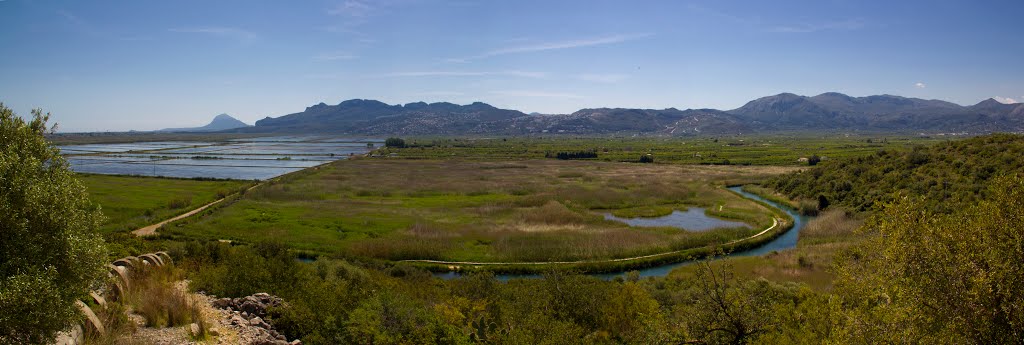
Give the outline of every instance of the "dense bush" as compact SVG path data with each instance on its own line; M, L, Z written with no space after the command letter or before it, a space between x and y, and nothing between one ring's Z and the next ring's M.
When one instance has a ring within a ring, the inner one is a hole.
M272 310L267 320L290 338L299 338L309 344L355 343L416 344L503 343L635 344L696 342L727 343L736 340L749 341L782 331L778 325L787 317L775 310L787 311L809 299L809 290L798 285L781 285L766 281L741 281L727 276L721 267L714 273L696 277L679 277L640 281L637 275L625 280L607 281L588 276L550 270L541 278L498 282L489 272L474 273L454 280L442 281L419 269L401 265L383 269L362 268L340 260L322 258L310 264L299 263L274 244L259 244L251 247L192 243L181 250L193 254L181 264L198 270L193 276L193 288L224 296L238 297L256 292L269 292L285 299L288 306ZM717 331L724 326L744 329L739 336ZM712 308L708 303L727 302L726 308Z
M547 158L554 158L562 160L587 159L591 159L598 158L597 151L575 151L573 152L558 152L553 154L549 152L544 156Z
M391 137L385 140L385 145L386 147L397 148L402 148L406 147L406 144L403 138Z
M873 217L865 228L872 238L856 248L840 265L837 287L846 308L845 312L848 322L842 343L885 342L984 344L1019 344L1024 337L1024 271L1020 259L1024 254L1024 178L1016 175L996 179L980 202L948 214L939 214L923 206L927 204L919 197L900 197Z
M44 136L49 116L37 109L32 111L32 117L28 122L0 103L0 344L48 343L56 332L67 328L78 319L79 313L74 303L103 278L106 253L102 238L95 232L103 218L99 209L89 198L85 188L73 175L58 149L47 142Z
M862 211L872 209L876 203L892 201L896 192L920 197L929 209L946 213L978 200L984 195L987 182L999 174L1024 170L1024 136L1008 134L995 134L958 141L945 142L926 147L918 147L905 151L879 151L872 155L849 159L836 159L825 161L807 170L780 176L770 180L766 185L795 199L815 200L821 196L831 204Z

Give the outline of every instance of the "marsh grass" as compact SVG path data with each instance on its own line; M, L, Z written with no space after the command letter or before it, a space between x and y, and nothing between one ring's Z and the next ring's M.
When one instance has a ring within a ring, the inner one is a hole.
M673 248L727 242L742 233L729 230L692 234L676 229L631 228L624 224L605 221L600 213L659 215L691 206L723 208L708 215L739 220L758 227L772 224L769 211L722 188L720 178L758 178L765 173L757 167L736 168L543 160L510 163L451 160L381 160L359 159L332 163L317 170L299 172L255 189L236 201L209 211L205 215L165 227L169 236L208 239L227 239L251 243L267 237L279 238L296 250L329 254L333 253L392 260L427 259L462 261L528 261L553 258L563 260L615 258Z
M801 231L799 239L801 245L809 245L846 240L856 236L856 230L862 226L864 221L839 209L830 209L822 213L817 217L808 222Z
M529 223L562 225L569 224L581 224L587 221L586 217L579 213L571 210L561 203L554 200L550 200L542 206L538 207L523 209L520 212L521 221Z

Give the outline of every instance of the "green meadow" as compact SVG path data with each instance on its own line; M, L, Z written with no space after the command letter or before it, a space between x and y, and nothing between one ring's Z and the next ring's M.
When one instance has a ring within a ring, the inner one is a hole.
M723 185L763 179L791 168L757 167L689 166L590 161L526 160L512 163L496 161L357 159L338 162L284 177L254 189L237 200L159 230L162 234L176 238L229 240L250 243L273 238L301 251L391 260L426 259L456 261L523 262L621 258L704 246L749 236L772 224L770 210L725 190ZM626 217L663 215L690 207L704 207L709 216L746 222L749 227L693 232L668 227L634 228L618 222L604 220L604 212Z
M816 155L826 160L869 155L881 150L904 150L917 146L958 139L958 137L926 137L906 135L876 135L866 134L850 135L837 133L826 135L797 134L786 136L777 135L702 137L573 137L567 136L492 138L443 138L423 137L406 139L406 148L389 147L378 150L378 154L389 156L394 153L397 158L410 159L435 159L510 160L538 159L560 152L595 152L598 156L587 160L606 161L638 161L640 157L650 154L656 162L662 163L718 165L750 165L807 166L806 162L798 161L802 157L807 158Z
M99 230L104 233L123 232L131 231L170 218L237 192L251 185L248 181L219 181L145 177L81 174L77 177L86 187L92 200L101 206L106 219Z

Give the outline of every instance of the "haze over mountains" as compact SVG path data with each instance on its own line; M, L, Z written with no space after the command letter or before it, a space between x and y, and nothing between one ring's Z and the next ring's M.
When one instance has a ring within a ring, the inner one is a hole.
M677 135L765 133L779 131L952 132L984 133L1024 131L1024 104L1005 104L989 99L972 106L963 106L949 102L887 95L857 97L832 92L810 97L786 93L756 99L739 108L731 110L701 109L660 109L600 108L582 109L568 115L550 115L528 114L515 110L501 109L480 102L464 105L419 102L402 105L390 105L379 101L355 99L342 102L337 105L317 104L297 113L257 121L254 127L242 128L234 131L278 133L324 133L370 135L532 134L545 133L590 134L630 134Z

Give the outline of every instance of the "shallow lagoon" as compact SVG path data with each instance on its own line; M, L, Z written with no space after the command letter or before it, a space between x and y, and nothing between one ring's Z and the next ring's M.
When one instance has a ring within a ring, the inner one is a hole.
M717 228L749 227L746 223L734 221L730 221L711 217L705 214L705 209L693 207L685 211L674 210L671 214L665 216L657 217L621 218L608 213L604 214L604 219L622 222L634 227L673 227L691 231L705 231Z
M357 138L336 138L319 136L276 137L241 139L218 143L210 142L150 142L107 144L69 145L60 147L74 171L85 173L173 177L182 178L215 178L224 179L263 180L337 160L346 159L349 155L364 154L373 149L366 144L373 143L375 147L384 142L378 140Z

